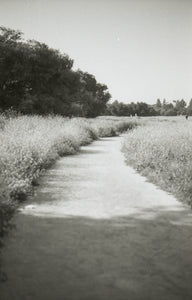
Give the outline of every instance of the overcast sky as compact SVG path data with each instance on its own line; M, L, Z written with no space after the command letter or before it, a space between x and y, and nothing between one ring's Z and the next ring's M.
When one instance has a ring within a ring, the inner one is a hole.
M183 98L188 102L192 97L192 0L0 0L0 25L23 31L25 39L35 39L68 54L74 61L74 69L81 69L95 75L98 82L107 84L114 101L116 99L123 102L142 101L155 104L157 98L165 98L169 101Z

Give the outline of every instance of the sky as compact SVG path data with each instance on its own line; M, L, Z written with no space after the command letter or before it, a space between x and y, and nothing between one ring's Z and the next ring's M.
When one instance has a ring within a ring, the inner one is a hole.
M25 39L34 39L45 43L49 46L69 55L74 61L74 70L79 69L94 75L98 82L106 84L112 96L112 100L117 100L126 103L143 101L149 103L155 103L157 98L165 99L169 102L179 99L184 99L187 103L192 97L192 0L0 0L0 25L14 29L21 30L24 34Z

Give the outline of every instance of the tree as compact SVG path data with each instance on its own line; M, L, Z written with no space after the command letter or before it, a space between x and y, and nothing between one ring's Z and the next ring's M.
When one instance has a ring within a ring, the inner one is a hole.
M26 113L36 113L38 114L57 113L68 116L75 115L89 117L94 117L105 112L107 102L108 102L111 96L106 85L97 82L93 75L86 72L72 70L73 64L73 60L66 54L62 54L57 50L50 48L45 44L32 40L25 42L22 39L22 32L3 27L0 30L0 109L4 110L12 107L16 110Z
M25 70L24 66L25 56L25 50L21 42L22 33L19 31L15 31L4 27L0 27L0 87L0 105L4 110L12 106L17 107L20 100L24 96L25 92L26 86L24 78Z
M159 108L161 108L162 105L160 99L157 99L156 103L156 107Z
M187 113L190 115L192 115L192 99L191 99L187 108Z
M152 106L146 103L142 102L137 102L136 104L132 102L130 104L126 104L121 102L118 102L117 100L112 103L107 105L107 109L106 114L120 116L129 116L137 114L139 116L152 116L156 115L156 112Z
M175 108L178 115L182 115L186 114L186 102L182 99L183 100L178 100L174 101L175 103Z
M106 85L97 82L95 78L92 74L78 70L78 73L80 78L80 82L81 84L79 90L79 102L81 104L83 116L90 117L94 117L102 114L105 112L107 103L110 100L111 96Z

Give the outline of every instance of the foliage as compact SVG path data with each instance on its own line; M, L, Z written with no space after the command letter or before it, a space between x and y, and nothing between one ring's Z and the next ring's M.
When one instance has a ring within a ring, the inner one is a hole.
M158 115L166 116L170 116L185 115L187 112L186 103L183 99L179 100L173 100L173 103L168 103L165 98L162 103L161 103L160 99L157 99L156 105L153 106L156 111Z
M192 144L192 123L182 118L177 117L177 120L173 119L160 121L151 121L146 123L145 126L141 126L129 133L124 141L123 150L128 164L132 165L136 170L167 191L172 193L185 202L192 204L192 154L191 150Z
M117 100L110 104L107 104L106 114L108 115L125 116L136 116L134 115L143 116L153 116L157 115L157 114L154 108L150 105L143 102L139 102L135 103L131 102L130 104L127 104L119 102Z
M22 32L9 29L4 27L0 27L0 109L3 111L12 107L13 109L26 114L39 114L43 115L53 113L65 116L75 116L94 117L104 112L107 101L111 98L106 85L98 83L93 75L79 71L72 70L73 64L73 60L66 54L62 54L57 50L49 48L46 44L31 40L27 42L22 41Z
M162 103L160 99L157 99L157 101L155 105L150 105L144 102L138 102L136 103L132 102L128 104L122 103L123 102L118 102L117 100L112 103L108 103L106 109L105 114L109 115L122 116L132 116L136 115L141 116L170 116L185 115L187 114L192 115L192 99L190 102L188 106L184 100L174 100L173 103L169 103L164 99Z
M187 108L187 112L189 116L190 115L191 117L192 113L192 99L191 99Z

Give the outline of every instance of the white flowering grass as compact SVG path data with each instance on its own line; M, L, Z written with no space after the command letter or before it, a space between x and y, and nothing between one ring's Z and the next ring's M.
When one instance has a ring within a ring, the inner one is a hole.
M101 118L93 119L77 118L71 119L58 116L40 117L42 116L21 116L7 117L0 114L0 234L1 236L7 227L8 221L15 207L14 199L23 200L36 182L42 171L47 168L56 160L61 156L72 154L78 151L80 146L88 144L99 137L110 136L116 135L124 130L132 128L136 124L129 118Z
M41 170L46 168L56 160L60 156L76 153L81 145L89 144L94 139L101 136L110 136L115 135L119 132L130 127L130 121L129 119L122 121L116 119L115 121L102 119L86 119L80 118L70 119L57 116L53 117L29 116L19 116L2 122L3 126L0 130L0 176L6 184L8 193L13 197L20 197L28 192L31 186L39 176Z
M132 131L126 136L123 147L123 151L125 155L128 164L132 166L139 172L140 172L150 180L164 189L173 194L186 203L192 204L192 127L192 121L179 117L172 119L172 118L164 120L158 119L148 122L143 126L138 127Z
M46 168L61 155L72 154L78 150L79 146L90 139L81 123L77 126L73 121L59 117L50 117L44 118L36 116L31 117L25 116L12 119L7 122L3 130L0 131L0 138L1 142L0 147L0 175L6 183L8 191L9 191L11 196L26 194L33 181L35 181L39 174L42 168Z
M122 132L133 128L137 126L139 123L139 121L138 120L126 117L117 117L109 116L107 117L103 116L105 117L101 117L92 120L92 128L94 128L97 133L98 136L103 137L108 137L118 135Z

